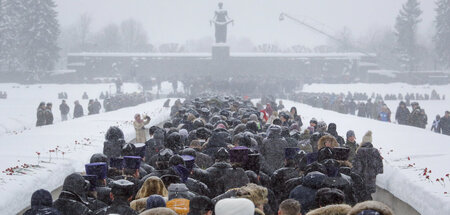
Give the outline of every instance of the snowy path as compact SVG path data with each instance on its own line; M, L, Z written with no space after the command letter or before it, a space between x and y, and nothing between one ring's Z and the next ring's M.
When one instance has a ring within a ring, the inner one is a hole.
M329 111L290 101L283 100L285 107L288 109L294 105L297 109L305 125L313 116L319 120L323 120L327 123L333 122L337 124L337 130L340 135L345 137L347 130L354 130L359 143L366 131L371 130L373 133L373 143L375 147L379 149L384 159L384 174L377 176L377 185L384 189L388 190L397 197L410 205L423 215L431 214L450 214L450 178L447 173L450 173L450 136L441 135L417 128L378 121ZM425 167L427 170L427 174L423 175ZM429 179L425 178L429 175Z
M134 129L131 122L135 113L147 113L152 119L150 126L160 123L169 118L170 108L162 108L165 99L161 99L133 107L127 108L112 112L88 116L81 118L54 125L27 130L17 135L8 135L0 136L0 170L4 170L11 167L20 166L24 164L35 165L38 163L38 156L36 152L40 152L40 167L20 168L15 170L14 175L8 175L8 171L0 173L0 192L4 194L0 199L0 214L14 214L29 205L31 195L35 190L40 188L49 190L53 190L62 184L65 176L73 172L80 171L84 171L84 164L88 162L92 154L102 152L104 139L104 135L109 126L116 125L122 129L125 135L126 140L130 140L134 138ZM53 150L58 147L58 153L48 151ZM62 152L65 152L63 159Z

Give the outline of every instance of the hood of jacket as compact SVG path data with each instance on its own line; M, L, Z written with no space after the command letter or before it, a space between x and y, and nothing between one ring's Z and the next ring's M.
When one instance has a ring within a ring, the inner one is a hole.
M339 147L339 144L334 136L330 135L326 135L322 136L319 140L317 146L318 144L318 149L324 148L325 146L325 142L330 141L331 141L332 145L331 143L331 148Z
M387 215L392 215L394 214L392 210L387 206L384 204L380 202L374 201L367 201L356 204L348 213L348 215L356 215L366 210L371 210L379 212L380 214Z
M351 206L344 204L339 204L337 205L329 205L324 207L318 208L307 213L306 215L347 215L348 212L352 209Z
M317 189L321 188L323 185L324 180L328 177L324 174L316 171L308 173L303 179L303 181L302 185L310 188Z

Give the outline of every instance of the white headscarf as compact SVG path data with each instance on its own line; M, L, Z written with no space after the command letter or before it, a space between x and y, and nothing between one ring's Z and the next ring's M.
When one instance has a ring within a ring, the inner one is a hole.
M255 210L255 207L252 201L249 200L244 198L228 198L226 199L220 200L215 206L215 214L218 215L253 215Z

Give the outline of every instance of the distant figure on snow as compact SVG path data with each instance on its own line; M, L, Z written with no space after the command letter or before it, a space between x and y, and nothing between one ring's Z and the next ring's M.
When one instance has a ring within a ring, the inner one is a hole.
M84 116L83 109L83 108L77 99L74 103L75 107L74 105L74 111L73 116L74 118L78 118Z
M62 102L59 107L59 109L61 113L61 119L62 121L66 121L68 118L68 114L70 110L70 108L67 104L65 100L62 100Z

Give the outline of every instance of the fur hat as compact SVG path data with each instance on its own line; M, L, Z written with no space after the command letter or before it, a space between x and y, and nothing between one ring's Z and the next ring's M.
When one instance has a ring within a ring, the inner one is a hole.
M338 147L339 147L339 143L337 142L336 138L331 135L325 135L321 137L318 141L318 150L320 150L322 148L326 147L325 144L326 141L331 141L331 148Z
M162 180L159 178L155 176L151 176L145 180L142 186L139 190L136 195L136 199L148 197L155 194L160 195L164 197L168 197L168 191L165 186Z
M344 204L339 204L337 205L329 205L324 207L318 208L307 213L306 215L347 215L348 212L352 209L351 206Z
M372 143L372 133L369 129L369 131L367 131L365 135L364 135L362 139L362 143L368 143L366 142Z
M356 204L348 213L348 215L357 215L364 211L369 210L373 210L378 212L383 215L392 215L394 214L392 210L386 205L383 203L376 201L366 201Z

